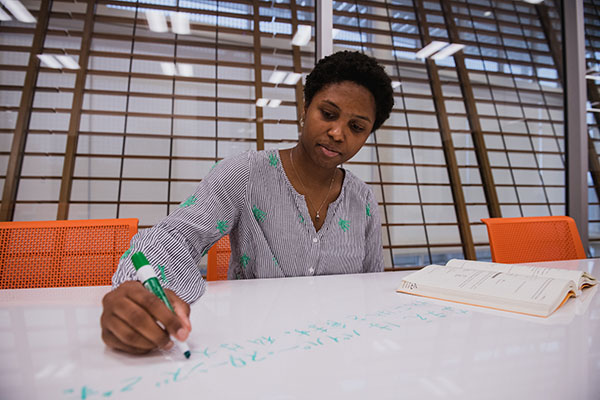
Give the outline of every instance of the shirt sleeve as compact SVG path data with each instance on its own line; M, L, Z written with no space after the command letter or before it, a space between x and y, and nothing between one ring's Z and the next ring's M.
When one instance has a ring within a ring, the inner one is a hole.
M198 186L195 192L168 216L151 228L142 230L132 238L129 248L122 257L112 280L113 289L125 281L136 279L135 269L131 261L131 254L142 251L153 267L163 287L173 290L181 299L189 303L196 301L205 292L205 283L198 266L201 259L215 242L232 230L238 222L247 194L248 182L250 173L249 160L250 154L246 153L218 162Z
M365 238L365 257L363 263L364 272L380 272L384 270L381 227L381 223L378 208L378 203L370 189L369 188L367 199L367 224Z

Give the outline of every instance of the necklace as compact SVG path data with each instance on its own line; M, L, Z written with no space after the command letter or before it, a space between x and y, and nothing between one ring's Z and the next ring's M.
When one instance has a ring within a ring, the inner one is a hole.
M309 196L307 194L306 196L312 208L316 210L316 214L315 218L318 222L320 218L320 211L323 206L325 202L329 196L335 177L336 172L334 169L327 194L321 203L318 209L315 208ZM304 192L308 193L305 187L299 174L298 174L293 161L293 148L290 151L290 159L294 172L298 179L301 185Z

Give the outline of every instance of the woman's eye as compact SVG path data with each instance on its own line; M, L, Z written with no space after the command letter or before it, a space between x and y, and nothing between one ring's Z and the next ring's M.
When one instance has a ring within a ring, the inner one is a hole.
M335 114L326 110L321 110L323 117L327 119L331 119L335 118Z
M356 124L351 124L351 129L356 132L362 132L364 129L364 127L360 125Z

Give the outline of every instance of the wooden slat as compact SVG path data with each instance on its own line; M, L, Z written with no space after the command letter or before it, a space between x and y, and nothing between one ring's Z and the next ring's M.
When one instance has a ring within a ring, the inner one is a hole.
M488 152L486 146L481 126L474 95L469 76L469 72L466 67L463 52L458 52L453 55L455 63L469 123L471 130L471 135L482 181L485 195L488 203L488 210L489 216L493 218L502 216L501 211L488 156ZM442 0L441 4L451 43L461 43L454 20L454 14L450 5Z
M301 78L295 85L296 113L298 122L297 123L299 133L301 129L300 121L303 119L304 111L303 82ZM302 60L299 46L292 46L293 62L293 71L296 73L302 74ZM296 0L290 0L291 14L291 20L292 32L297 32L298 27L297 8Z
M437 67L433 60L429 59L425 61L430 80L430 85L436 110L436 114L442 140L443 147L450 184L454 201L454 206L457 218L458 226L461 239L463 252L466 259L475 260L476 256L469 220L463 193L460 175L455 154L454 146L443 97L441 84ZM422 0L414 0L415 12L419 21L419 29L423 45L430 43L431 41L428 30L428 26Z
M34 91L39 71L39 61L37 57L42 51L48 25L50 9L52 2L49 0L41 0L40 6L40 10L37 16L37 22L30 53L27 70L21 96L20 104L13 137L10 156L7 168L6 179L4 183L2 199L2 203L0 207L0 221L10 221L13 217L18 189L19 179L21 174L23 159L23 155L25 147L31 114L31 107L33 103Z
M88 0L83 35L81 41L79 56L79 62L80 68L77 72L73 97L72 102L71 113L67 138L60 191L57 215L57 220L64 220L68 218L69 207L69 203L72 187L72 176L74 170L82 111L83 98L88 64L91 41L94 23L94 17L96 6L95 0Z
M253 14L254 18L254 30L253 34L254 46L254 75L255 97L257 99L263 97L262 90L262 78L261 47L261 40L259 19L260 11L260 2L257 0L253 0L253 4L254 10ZM263 108L257 106L255 107L256 119L256 150L264 150L264 133Z

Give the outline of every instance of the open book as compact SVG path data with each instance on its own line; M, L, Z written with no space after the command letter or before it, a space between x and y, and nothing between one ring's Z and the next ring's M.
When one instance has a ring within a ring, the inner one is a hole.
M598 284L595 278L583 271L569 270L521 265L516 265L453 259L444 266L430 265L405 277L397 291L427 297L502 310L537 316L547 317L562 305L569 297L579 295L582 289Z

